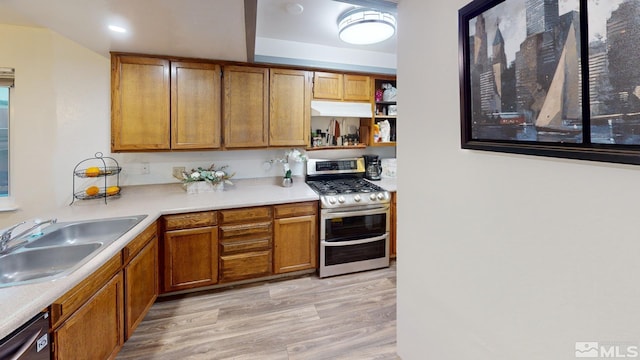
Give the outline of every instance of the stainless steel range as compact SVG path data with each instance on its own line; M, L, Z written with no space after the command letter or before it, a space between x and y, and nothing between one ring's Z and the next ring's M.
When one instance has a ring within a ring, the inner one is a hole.
M336 160L310 159L307 164L306 183L320 195L320 262L319 277L325 277L389 266L389 256L390 196L389 192L363 179L365 168L363 157Z

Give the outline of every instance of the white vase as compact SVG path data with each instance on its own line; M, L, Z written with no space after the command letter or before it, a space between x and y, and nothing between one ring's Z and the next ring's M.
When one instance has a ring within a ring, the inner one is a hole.
M207 181L196 181L194 182L184 183L184 187L188 194L193 194L209 192L220 191L224 191L224 183L221 182L216 184L213 184Z

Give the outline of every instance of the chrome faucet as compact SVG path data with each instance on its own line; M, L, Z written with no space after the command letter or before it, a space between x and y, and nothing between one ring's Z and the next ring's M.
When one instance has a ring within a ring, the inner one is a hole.
M18 247L26 243L28 241L25 239L15 244L9 245L11 241L19 239L24 236L32 232L32 231L45 224L53 224L57 222L56 218L40 222L36 222L33 226L17 235L13 237L12 233L16 228L26 223L24 221L20 223L14 225L5 230L0 236L0 254L5 254Z

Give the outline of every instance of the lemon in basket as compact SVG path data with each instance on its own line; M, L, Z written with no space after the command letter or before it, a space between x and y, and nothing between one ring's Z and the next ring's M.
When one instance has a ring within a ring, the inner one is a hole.
M106 189L106 194L109 196L115 195L119 193L120 192L120 188L117 186L111 186Z
M89 196L94 196L98 194L99 192L99 188L96 186L89 186L85 191L85 193Z
M96 177L100 175L100 168L98 167L90 167L85 170L85 175L88 177Z

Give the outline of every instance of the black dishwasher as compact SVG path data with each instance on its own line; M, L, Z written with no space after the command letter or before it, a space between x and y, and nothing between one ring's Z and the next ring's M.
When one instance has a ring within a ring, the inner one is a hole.
M49 327L48 312L44 312L39 314L0 341L0 360L41 360L50 359L49 333L48 332Z

